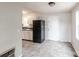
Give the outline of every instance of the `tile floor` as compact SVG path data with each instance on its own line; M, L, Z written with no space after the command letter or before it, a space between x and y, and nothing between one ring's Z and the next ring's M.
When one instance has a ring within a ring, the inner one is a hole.
M26 41L24 40L22 41L23 45L23 57L74 57L74 55L77 56L77 55L71 44L67 42L59 42L48 40L47 40L40 44L41 43L34 43L31 41Z

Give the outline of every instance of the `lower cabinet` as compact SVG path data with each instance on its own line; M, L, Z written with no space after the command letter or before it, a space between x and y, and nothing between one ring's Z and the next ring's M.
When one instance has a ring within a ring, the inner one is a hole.
M22 31L22 39L28 40L32 40L32 35L33 37L32 32L32 30L25 30L27 31Z

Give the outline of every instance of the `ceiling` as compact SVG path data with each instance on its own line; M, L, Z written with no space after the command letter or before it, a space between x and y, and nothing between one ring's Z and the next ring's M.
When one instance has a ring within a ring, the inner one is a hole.
M40 13L55 13L59 12L57 13L62 12L67 12L71 10L77 3L78 2L56 2L56 4L52 7L51 8L48 4L48 2L26 2L25 4L27 8L33 11Z

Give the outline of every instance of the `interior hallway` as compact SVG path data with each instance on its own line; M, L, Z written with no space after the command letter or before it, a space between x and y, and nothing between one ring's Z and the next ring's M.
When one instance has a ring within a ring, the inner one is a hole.
M72 43L66 42L58 42L51 40L47 40L40 44L41 43L34 43L31 41L27 41L23 40L22 43L23 41L22 45L23 43L23 57L77 57L77 55L74 49L71 44Z

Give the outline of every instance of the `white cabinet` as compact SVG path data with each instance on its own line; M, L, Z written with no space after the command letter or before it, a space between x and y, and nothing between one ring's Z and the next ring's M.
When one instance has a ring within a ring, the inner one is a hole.
M25 30L27 31L22 31L22 39L31 40L32 40L32 35L33 37L32 32L32 30Z

